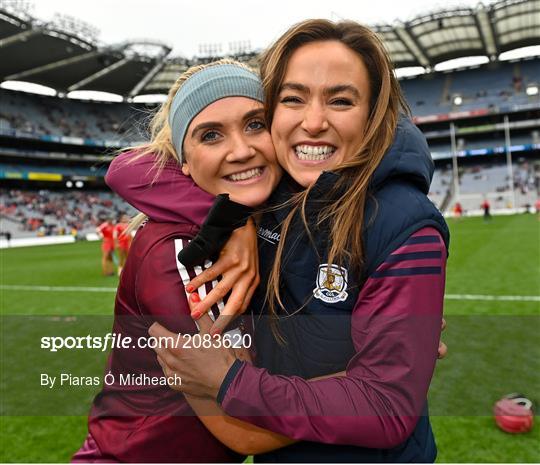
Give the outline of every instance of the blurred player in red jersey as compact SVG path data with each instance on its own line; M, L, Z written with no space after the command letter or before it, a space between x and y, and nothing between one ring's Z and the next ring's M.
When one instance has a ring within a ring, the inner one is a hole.
M119 218L119 222L114 226L113 232L113 236L115 243L115 249L118 256L118 275L119 277L125 264L132 239L130 232L125 230L128 228L130 219L127 214L121 214Z
M461 218L463 214L463 210L462 206L460 202L456 202L456 203L454 206L454 216L459 219L460 218Z
M102 252L102 257L101 261L102 267L102 272L104 276L113 276L114 272L113 253L115 248L114 237L113 239L114 226L110 218L105 218L103 222L96 228L96 232L102 240L102 244L101 248Z
M490 205L490 204L487 198L485 198L481 205L481 207L483 211L483 217L484 221L488 222L491 220Z

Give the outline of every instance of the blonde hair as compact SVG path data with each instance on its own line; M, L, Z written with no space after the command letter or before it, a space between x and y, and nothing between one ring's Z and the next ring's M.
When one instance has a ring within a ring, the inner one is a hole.
M285 33L265 52L261 59L261 74L266 103L265 116L270 128L290 58L297 49L306 44L323 41L338 41L354 51L362 60L368 71L371 93L369 114L362 143L355 156L333 168L341 175L327 198L337 200L325 203L314 226L318 227L324 223L330 225L328 267L333 263L342 264L346 261L349 267L361 275L365 256L363 242L364 213L370 180L393 140L400 112L411 114L393 70L393 66L382 42L371 29L352 21L333 22L321 19L311 19L296 24ZM286 238L294 217L300 215L309 238L313 237L306 216L306 204L313 185L294 195L286 204L291 206L291 210L283 222L275 260L270 275L267 292L270 314L275 318L279 308L284 309L280 294L280 271ZM274 334L279 337L275 329Z
M152 154L155 158L155 163L153 167L155 171L153 182L158 178L166 164L171 161L175 161L180 164L181 162L181 157L176 151L172 142L172 130L169 123L169 115L171 108L172 102L178 91L189 78L206 68L228 64L232 64L253 72L255 71L245 64L231 59L225 58L210 63L193 66L182 73L169 90L167 98L162 104L152 118L149 124L150 141L144 144L123 149L123 151L134 151L134 156L129 160L132 162L144 156ZM130 231L136 230L148 217L141 212L131 220L128 230Z

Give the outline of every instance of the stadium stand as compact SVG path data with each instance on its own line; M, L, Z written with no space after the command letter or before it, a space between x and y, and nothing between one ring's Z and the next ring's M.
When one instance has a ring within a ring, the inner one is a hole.
M116 196L111 193L96 191L79 192L75 191L52 191L46 190L32 191L12 190L1 189L0 194L0 214L2 218L2 232L11 232L13 237L20 237L42 235L84 234L90 232L94 232L96 227L106 218L112 218L116 220L121 213L134 214L135 210Z
M508 166L500 161L490 163L480 160L469 161L467 165L459 168L459 188L460 192L459 201L466 211L479 209L482 199L487 198L493 201L493 209L506 209L509 202L513 202L513 197L515 193L515 206L525 208L534 204L540 191L540 161L536 160L530 161L525 159L521 159L512 165L514 194L510 190ZM436 205L440 207L451 190L453 181L451 163L438 168L435 173L430 190L429 197Z
M102 166L101 168L85 167L77 166L73 167L61 166L34 166L25 164L21 165L8 164L0 163L0 174L9 173L13 176L19 177L23 179L33 173L47 173L60 174L64 176L81 177L97 176L104 177L106 172L106 168Z
M460 138L457 141L457 150L459 155L464 155L468 152L475 151L490 151L498 153L504 153L505 149L505 144L504 137L497 136L489 138L485 137L475 140L471 140ZM533 132L525 134L513 135L511 139L511 146L514 152L525 150L527 146L537 145L538 143L534 136ZM430 143L430 148L433 154L445 154L445 156L451 156L452 150L450 141L443 144L437 143ZM481 153L477 153L479 156Z
M452 172L451 167L441 167L435 171L431 186L430 187L429 197L435 205L439 207L441 206L449 192L450 192L452 180Z
M120 103L104 103L86 102L69 99L61 99L54 97L35 95L0 89L0 134L9 134L10 130L15 130L37 136L60 136L99 140L110 140L115 141L111 145L121 146L130 144L142 138L136 133L145 114L144 108L140 105Z
M540 60L530 60L514 63L504 63L498 62L471 69L460 70L451 72L442 72L425 75L411 79L403 79L400 83L414 115L421 116L484 108L493 109L503 106L514 105L538 101L538 96L530 96L526 94L527 86L540 83ZM457 95L463 100L460 105L454 104L454 99Z
M400 82L402 89L414 115L431 115L450 111L449 105L443 101L443 90L445 83L445 76L441 74L438 73L425 76L421 76L413 79L404 79Z
M482 199L486 198L490 200L494 209L503 209L508 207L508 203L514 203L513 196L515 196L515 206L530 209L537 199L540 188L540 162L536 160L532 162L524 159L512 165L514 193L510 191L509 174L508 167L504 164L498 163L492 164L480 163L465 167L460 170L460 201L465 211L479 209Z

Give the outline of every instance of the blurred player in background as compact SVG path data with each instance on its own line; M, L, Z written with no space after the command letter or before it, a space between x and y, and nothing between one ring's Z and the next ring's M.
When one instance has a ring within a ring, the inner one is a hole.
M463 214L463 210L462 206L460 202L456 202L456 203L453 210L454 212L454 216L459 219L460 218L461 218Z
M118 277L121 273L126 261L129 249L131 245L132 237L130 233L125 231L128 227L130 219L129 216L123 213L119 217L118 223L114 226L113 233L113 237L115 244L115 250L117 254L118 258L117 271L118 269Z
M115 247L114 236L113 238L114 226L111 218L104 218L103 222L95 229L98 235L102 240L102 244L101 248L102 252L102 257L101 261L102 267L102 272L104 276L114 276L114 268L113 255Z
M487 198L485 198L481 205L481 207L483 210L483 218L485 222L489 222L491 219L490 208L490 204Z

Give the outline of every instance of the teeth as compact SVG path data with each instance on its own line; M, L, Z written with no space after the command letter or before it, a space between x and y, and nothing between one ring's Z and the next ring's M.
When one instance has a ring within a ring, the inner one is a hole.
M299 145L295 147L297 157L301 160L316 161L321 161L329 158L335 151L335 147L329 146L319 146L303 145Z
M227 176L227 178L233 181L241 181L249 179L260 176L262 172L262 168L255 168L243 172L237 173Z

